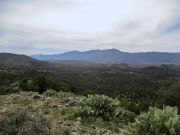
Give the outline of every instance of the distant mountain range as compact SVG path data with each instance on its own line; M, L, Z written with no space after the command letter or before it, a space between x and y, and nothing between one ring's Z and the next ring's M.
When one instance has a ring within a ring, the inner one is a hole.
M0 66L25 66L38 67L47 66L48 64L47 62L41 61L30 57L25 55L21 55L9 53L0 53Z
M155 52L137 53L133 53L123 52L116 49L110 49L106 50L91 50L82 52L78 51L72 51L61 54L47 55L40 54L36 55L32 55L31 57L36 59L43 60L69 60L88 61L96 62L115 63L123 63L135 65L152 65L169 64L180 65L180 53L173 53L159 52Z
M160 65L165 64L180 65L180 53L173 53L157 52L137 53L133 53L123 52L116 49L109 49L107 50L93 50L82 52L76 51L72 51L61 54L47 55L42 55L42 54L30 56L22 55L7 53L0 53L0 66L27 66L42 67L53 66L58 64L59 62L57 61L68 61L71 63L78 63L77 61L81 62L96 63L107 63L114 64L112 63L118 64L125 63L123 64L134 65ZM48 61L52 61L53 62L48 62Z

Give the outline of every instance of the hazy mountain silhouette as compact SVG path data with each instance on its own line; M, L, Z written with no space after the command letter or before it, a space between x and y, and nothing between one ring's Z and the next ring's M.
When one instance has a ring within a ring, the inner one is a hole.
M38 55L33 55L32 57L37 59L44 60L81 60L85 61L104 62L118 63L135 64L148 64L152 65L157 64L175 64L179 65L180 63L180 53L175 53L157 52L138 53L133 53L123 52L116 49L109 49L107 50L91 50L83 52L77 51L72 51L61 54L47 55L40 54Z

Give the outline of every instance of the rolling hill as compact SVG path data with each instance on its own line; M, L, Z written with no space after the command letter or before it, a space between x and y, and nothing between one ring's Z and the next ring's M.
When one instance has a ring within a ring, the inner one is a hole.
M31 66L38 67L45 66L49 63L43 61L37 60L28 56L24 55L15 54L9 53L0 53L0 66Z

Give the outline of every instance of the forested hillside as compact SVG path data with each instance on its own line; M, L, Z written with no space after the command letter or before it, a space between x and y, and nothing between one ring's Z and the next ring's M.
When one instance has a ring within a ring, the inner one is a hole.
M180 117L178 114L180 106L180 67L173 65L150 66L136 67L132 67L125 64L113 64L86 62L66 61L47 62L49 66L31 66L27 64L22 66L12 65L1 65L0 70L0 102L2 105L0 108L0 124L2 125L0 128L0 134L6 135L10 132L14 134L21 134L32 133L46 135L71 135L80 134L115 135L119 134L126 135L145 135L149 134L156 135L164 134L171 135L179 135L180 127ZM145 129L143 128L143 124L148 127ZM14 124L17 119L18 123ZM150 128L155 125L154 129ZM174 125L170 125L173 121ZM15 111L19 109L20 111Z
M7 68L12 66L13 67L19 67L23 66L28 67L28 66L32 68L33 67L42 67L46 66L47 68L48 64L49 63L42 61L40 61L36 59L34 59L25 55L16 54L8 53L0 53L0 67L5 66L3 67L7 67Z

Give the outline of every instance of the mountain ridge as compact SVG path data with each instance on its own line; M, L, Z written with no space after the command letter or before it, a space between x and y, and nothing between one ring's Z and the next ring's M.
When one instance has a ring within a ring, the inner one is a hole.
M141 52L135 53L123 52L117 49L108 49L106 50L90 50L82 52L78 51L73 51L62 53L63 54L46 55L40 54L42 55L32 55L31 57L36 59L43 60L73 60L88 61L101 62L120 63L143 65L152 65L167 64L171 64L180 65L180 53L161 52Z

